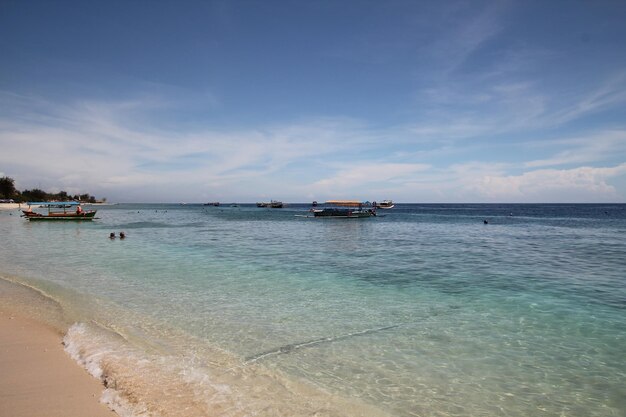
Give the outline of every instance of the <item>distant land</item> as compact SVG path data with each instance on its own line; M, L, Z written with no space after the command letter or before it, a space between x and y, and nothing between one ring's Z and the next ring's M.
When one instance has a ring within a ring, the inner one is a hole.
M71 195L65 191L60 191L57 193L50 193L39 189L35 189L19 191L15 188L14 179L7 176L0 178L0 200L3 200L7 202L14 202L18 203L32 201L78 201L91 203L106 202L106 198L98 199L94 196L87 193Z

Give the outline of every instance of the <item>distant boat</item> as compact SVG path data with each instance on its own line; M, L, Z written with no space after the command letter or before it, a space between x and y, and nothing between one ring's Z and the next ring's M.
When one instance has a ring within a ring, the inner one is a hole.
M30 221L42 221L46 220L63 221L89 221L95 219L96 210L83 211L79 202L71 202L59 204L58 202L54 202L48 203L45 202L41 203L28 203L29 207L28 210L23 210L23 216ZM47 213L45 214L33 212L31 208L34 205L47 208ZM77 207L76 210L68 211L67 209L73 207Z
M373 205L374 207L382 209L390 209L395 207L395 206L392 201L393 200L384 200L380 203L378 203L374 202Z
M317 201L313 201L312 204L313 207L317 207L318 206L318 202Z
M266 207L273 208L283 208L284 206L283 202L271 200L270 202L258 202L256 203L257 207L262 208L268 208Z
M373 209L364 209L365 204L359 201L345 200L328 200L325 204L329 206L321 209L311 209L315 217L340 218L367 218L376 216L375 208Z
M206 203L203 205L208 206L220 206L220 203L218 202L208 202L210 203Z

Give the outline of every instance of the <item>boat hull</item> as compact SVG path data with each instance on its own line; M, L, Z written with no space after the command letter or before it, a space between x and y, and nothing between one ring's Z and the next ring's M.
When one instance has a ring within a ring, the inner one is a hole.
M377 204L375 202L374 205L375 207L381 209L391 209L395 207L394 203L390 200L385 200Z
M283 208L284 206L283 202L277 201L272 200L271 202L258 202L257 201L256 206L260 208Z
M359 210L337 209L324 209L320 210L313 210L314 217L327 218L367 218L376 216L375 212L371 210Z
M57 213L46 215L35 213L25 213L25 217L30 221L89 221L95 218L96 211L92 211L84 213L79 214L71 213Z

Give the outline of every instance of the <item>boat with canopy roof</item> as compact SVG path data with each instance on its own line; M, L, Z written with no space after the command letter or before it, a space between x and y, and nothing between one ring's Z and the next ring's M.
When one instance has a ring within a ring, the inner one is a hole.
M352 200L330 200L325 203L326 207L319 209L311 209L315 217L342 218L367 218L376 216L375 208L363 208L368 205L360 201Z
M89 221L94 219L97 210L90 210L86 211L82 209L80 202L28 202L28 210L23 210L23 215L22 216L31 221L58 220L85 221ZM32 206L47 208L47 213L43 214L32 210Z

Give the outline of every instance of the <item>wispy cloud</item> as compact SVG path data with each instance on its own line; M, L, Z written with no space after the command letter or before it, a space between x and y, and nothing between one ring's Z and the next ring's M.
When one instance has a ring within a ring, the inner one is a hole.
M626 158L626 130L610 130L608 131L594 132L588 135L564 139L559 139L552 141L544 141L541 143L529 143L528 146L539 146L543 147L556 145L566 149L559 152L549 158L537 160L529 161L525 163L525 167L542 167L566 165L579 164L588 164L616 157Z
M329 195L332 197L357 193L361 194L365 191L371 192L371 190L380 188L382 183L387 187L393 188L396 185L402 185L407 182L411 182L414 178L430 168L429 164L389 163L382 162L378 163L360 163L356 162L343 165L333 172L333 175L317 181L309 186L311 190L319 195ZM367 197L359 195L358 197L366 198Z
M600 84L590 91L586 91L583 95L573 102L569 103L562 103L562 107L548 115L544 119L544 123L550 123L556 126L593 114L606 109L625 104L626 102L626 71L620 71L605 78Z
M605 168L587 166L593 162L601 162L626 152L626 131L617 129L546 141L527 142L527 147L559 149L552 157L516 163L480 161L458 163L430 162L431 158L462 152L470 148L454 141L468 130L478 136L482 129L468 127L414 128L400 141L403 129L373 130L362 122L343 118L320 118L303 122L240 130L196 130L171 132L131 123L133 113L143 114L158 104L150 100L144 106L140 100L117 102L84 102L60 105L35 98L33 106L22 96L16 100L24 107L21 119L0 118L1 165L18 178L18 186L97 192L116 195L132 189L136 198L148 198L163 189L172 190L173 198L185 199L190 195L245 195L249 198L270 195L279 180L282 192L295 196L318 198L350 197L368 199L377 197L417 200L464 201L540 201L558 196L562 199L620 200L624 198L607 181L624 174L626 164ZM410 139L440 135L452 140L441 147L432 147L433 143ZM570 164L570 169L523 170ZM393 146L389 148L385 140L394 137ZM11 100L3 95L4 106Z
M151 101L144 105L138 100L123 102L82 102L62 106L37 99L36 107L22 102L25 120L0 119L0 140L3 149L0 160L3 166L11 165L23 184L41 184L43 178L54 178L63 187L74 187L78 184L99 189L129 187L153 187L182 185L204 188L206 184L221 184L225 187L238 181L251 180L278 173L290 165L305 163L327 156L335 157L353 149L365 150L376 143L376 138L364 130L362 125L354 120L338 118L320 118L291 124L264 126L256 129L238 130L213 130L207 129L171 132L135 125L131 122L133 113L149 112L154 105ZM3 103L9 105L6 94Z

